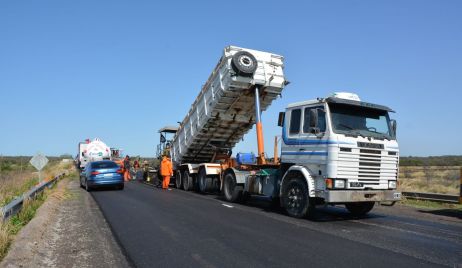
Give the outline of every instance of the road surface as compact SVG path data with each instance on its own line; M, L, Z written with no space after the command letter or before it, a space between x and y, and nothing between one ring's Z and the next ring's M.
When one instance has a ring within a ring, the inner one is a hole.
M315 220L296 219L286 216L278 209L272 209L268 203L255 198L245 205L228 203L215 195L205 195L179 190L165 191L137 182L129 182L123 191L93 191L92 195L100 207L114 234L132 265L138 267L340 267L436 267L441 266L462 267L462 221L459 214L452 217L441 217L430 215L410 209L377 207L367 217L359 219L349 215L344 208L318 208Z

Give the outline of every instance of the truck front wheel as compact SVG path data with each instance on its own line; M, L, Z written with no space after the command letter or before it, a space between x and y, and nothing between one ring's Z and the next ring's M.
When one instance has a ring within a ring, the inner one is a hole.
M292 217L298 218L302 218L310 216L314 207L313 206L310 201L308 193L308 189L306 183L300 179L292 179L283 185L282 194L282 204L288 215Z
M224 180L223 190L225 199L230 202L236 202L240 200L242 195L243 190L243 186L239 185L237 185L235 175L231 172L230 172L225 175Z
M370 211L371 211L374 206L375 202L355 202L353 203L346 203L345 205L348 211L355 216L363 216L369 212Z

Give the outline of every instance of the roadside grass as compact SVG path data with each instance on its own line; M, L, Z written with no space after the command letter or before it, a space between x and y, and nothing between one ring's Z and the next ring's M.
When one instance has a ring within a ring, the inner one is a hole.
M13 240L15 235L18 234L21 229L30 222L35 215L38 209L44 202L50 193L51 190L47 189L39 194L33 199L29 199L25 201L21 210L19 213L12 217L8 221L1 223L0 221L0 261L5 257L11 244Z
M5 257L14 238L25 225L30 222L35 215L38 209L50 195L50 194L59 199L70 198L66 193L52 193L54 186L50 189L46 189L32 199L25 200L22 208L20 212L3 223L0 219L0 262ZM2 171L0 178L0 206L4 206L14 199L14 198L23 194L39 183L38 175L37 172L21 172L11 169L8 172ZM69 175L62 179L71 179L77 175L72 163L65 163L56 161L56 162L49 165L42 171L43 177L42 175L43 180L50 180L56 175L66 171Z
M0 191L0 206L4 206L10 202L16 197L21 195L30 189L39 182L38 176L36 178L32 172L25 172L21 173L13 171L5 173L1 175Z
M402 191L417 192L436 193L458 195L460 186L461 166L405 166L400 168L399 177L399 190Z
M405 198L399 203L402 205L418 208L427 209L435 209L433 210L442 209L449 209L458 211L462 214L462 204L452 204L439 202L424 200L409 199Z
M5 171L0 174L0 207L5 205L12 201L16 197L20 196L27 191L39 183L38 172L11 170L9 171ZM46 181L50 180L55 176L60 173L64 171L71 173L75 170L72 163L54 162L46 167L42 172L42 180Z

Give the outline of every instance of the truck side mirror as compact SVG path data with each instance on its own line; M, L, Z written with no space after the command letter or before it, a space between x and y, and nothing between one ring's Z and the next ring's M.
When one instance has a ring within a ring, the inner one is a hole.
M283 126L284 122L285 112L279 112L278 122L278 126L281 127Z
M392 134L395 138L396 136L397 128L397 124L396 119L395 121L394 119L390 121L391 128Z
M310 112L310 118L309 125L310 123L310 128L317 128L318 126L318 110L316 109L311 109Z

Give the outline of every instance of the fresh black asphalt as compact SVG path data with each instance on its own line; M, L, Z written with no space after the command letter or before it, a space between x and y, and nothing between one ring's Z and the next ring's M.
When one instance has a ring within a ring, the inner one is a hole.
M374 209L369 216L361 219L353 218L342 208L318 209L315 220L295 219L286 216L278 209L272 209L268 203L254 198L248 205L227 203L215 195L205 195L179 190L166 191L136 182L129 182L123 191L93 191L92 195L101 209L113 232L131 263L137 267L418 267L433 267L444 266L459 267L462 263L462 223L455 218L455 224L440 223L404 215L386 213L394 208Z

